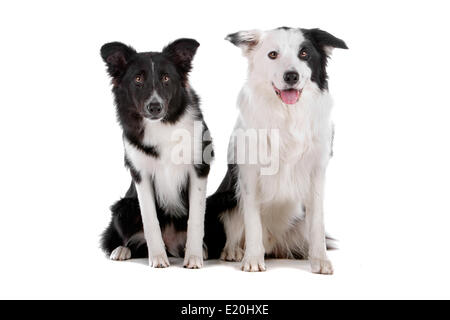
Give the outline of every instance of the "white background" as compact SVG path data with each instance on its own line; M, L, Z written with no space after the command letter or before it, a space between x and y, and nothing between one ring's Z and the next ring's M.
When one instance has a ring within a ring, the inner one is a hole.
M404 298L449 298L449 227L450 135L448 10L446 1L223 1L146 1L25 1L2 2L0 6L0 140L1 144L0 189L0 298L101 298L195 299ZM340 240L340 250L329 253L336 271L334 276L312 275L306 261L268 261L268 272L251 275L238 271L239 264L211 261L201 270L184 270L180 260L173 260L170 269L158 270L149 268L146 261L110 262L98 248L99 235L109 221L109 206L125 192L129 182L129 175L123 166L121 132L116 122L109 81L98 51L103 43L118 40L132 45L139 51L159 50L170 41L180 37L194 37L201 43L191 77L193 86L201 96L204 115L213 135L217 157L210 176L209 194L218 186L226 170L226 145L236 117L235 99L246 75L246 62L238 49L223 39L229 33L252 28L271 29L279 26L320 27L345 40L351 50L336 50L329 65L330 89L335 99L334 120L336 125L335 156L330 164L327 181L326 212L326 229Z

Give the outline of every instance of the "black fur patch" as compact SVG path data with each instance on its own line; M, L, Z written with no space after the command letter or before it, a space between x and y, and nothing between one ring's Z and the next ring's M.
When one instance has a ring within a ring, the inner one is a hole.
M201 164L195 164L194 166L196 173L198 177L203 178L208 176L210 171L210 165L208 164L203 163Z
M224 212L232 209L236 207L238 203L237 194L236 189L238 180L237 179L237 172L238 168L236 164L228 164L228 169L226 174L221 184L214 194L207 198L207 214L213 214L218 215Z
M319 47L330 47L344 49L348 49L348 47L344 41L323 30L316 28L312 29L301 29L301 30L305 36L309 39L314 41Z
M185 83L187 80L187 75L190 71L192 67L192 60L197 50L200 45L196 40L183 38L184 39L179 39L173 42L164 48L162 52L170 60L176 65L179 70L179 72L182 76L182 79Z
M237 46L238 46L243 43L245 43L245 41L243 41L239 34L239 32L235 33L234 33L227 35L225 39L229 41L233 44Z
M129 143L137 149L149 156L156 158L160 157L156 147L150 146L146 146L142 144L139 140L134 137L130 135L125 134L125 136Z
M210 171L210 167L211 163L215 156L214 151L212 148L212 141L209 130L205 122L203 120L202 147L202 164L194 164L194 168L198 177L204 178L208 176Z
M214 194L207 198L205 220L205 237L204 239L205 243L208 247L208 253L211 258L219 257L224 246L226 238L223 226L220 220L221 215L227 211L234 209L238 205L238 201L236 189L237 185L237 172L238 168L236 164L229 164L227 172L221 184Z
M179 98L178 97L175 101L174 99L169 106L169 111L168 113L162 120L163 123L174 124L183 116L186 111L187 107L191 104L191 101L189 95L189 91L194 91L191 89L187 89L181 86L180 90L182 93Z
M132 47L123 44L119 42L114 42L103 45L101 49L101 55L103 59L107 65L107 70L110 76L112 77L114 85L117 85L118 81L122 78L126 70L127 66L136 52Z
M304 50L308 51L309 56L307 60L308 65L312 71L311 80L316 83L321 90L328 90L328 75L326 70L328 58L325 47L331 47L335 48L348 49L348 48L344 41L335 37L327 32L319 29L300 29L302 32L306 40L300 45L299 51Z

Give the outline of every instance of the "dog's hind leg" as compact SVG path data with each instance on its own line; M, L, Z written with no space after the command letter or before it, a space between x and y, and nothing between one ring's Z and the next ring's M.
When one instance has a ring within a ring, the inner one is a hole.
M138 200L134 197L127 197L118 201L111 207L112 217L110 224L102 234L101 243L101 247L110 258L112 260L127 260L131 258L136 258L146 256L142 253L146 251L141 247L145 247L145 240L143 236L143 229Z
M237 209L223 213L222 219L224 226L226 237L226 243L221 255L221 260L230 261L242 261L244 254L243 244L244 234L244 223L242 215L237 212Z
M112 258L112 254L115 250L115 249L120 247L124 245L123 240L117 231L114 225L114 217L113 217L110 223L103 233L101 237L101 244L100 244L102 249L111 259L116 260ZM114 255L114 258L117 254L117 251Z

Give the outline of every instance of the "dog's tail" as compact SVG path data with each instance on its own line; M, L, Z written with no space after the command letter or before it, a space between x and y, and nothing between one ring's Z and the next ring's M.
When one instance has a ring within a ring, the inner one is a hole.
M214 216L218 216L222 213L226 211L234 209L237 205L237 201L235 195L230 192L216 192L207 198L206 205L206 211L208 215Z
M226 239L223 224L221 220L221 215L226 212L233 209L237 206L236 189L236 172L237 168L236 165L230 164L228 166L228 170L221 184L215 193L208 197L206 203L205 226L205 242L208 247L208 254L211 259L219 258L222 250L224 247Z
M220 256L225 244L226 238L223 224L221 220L221 214L226 211L231 209L235 206L233 198L227 193L217 192L207 198L206 202L205 223L205 234L204 241L208 249L208 259L218 259Z

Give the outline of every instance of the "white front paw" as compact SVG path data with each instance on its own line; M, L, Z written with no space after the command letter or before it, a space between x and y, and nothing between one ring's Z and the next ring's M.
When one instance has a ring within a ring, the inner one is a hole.
M120 246L115 249L115 251L114 249L110 255L110 259L113 260L118 261L122 261L127 260L131 258L131 252L129 248L123 246Z
M322 259L310 258L311 269L312 273L328 275L332 275L333 273L333 268L331 262L327 259Z
M266 271L266 269L264 259L264 254L256 255L245 256L242 263L242 270L246 272L259 272Z
M238 262L242 261L244 254L244 250L238 246L232 246L234 247L229 246L225 246L225 247L222 252L221 255L220 259L226 261L236 261Z
M185 268L192 269L199 269L203 267L203 260L206 253L201 243L197 245L192 245L191 243L187 243L185 253L184 264L183 264Z
M164 268L169 267L170 264L166 253L164 251L164 253L156 255L149 255L149 265L154 268Z
M184 263L184 267L190 269L199 269L203 267L203 257L201 256L186 254L185 256Z

